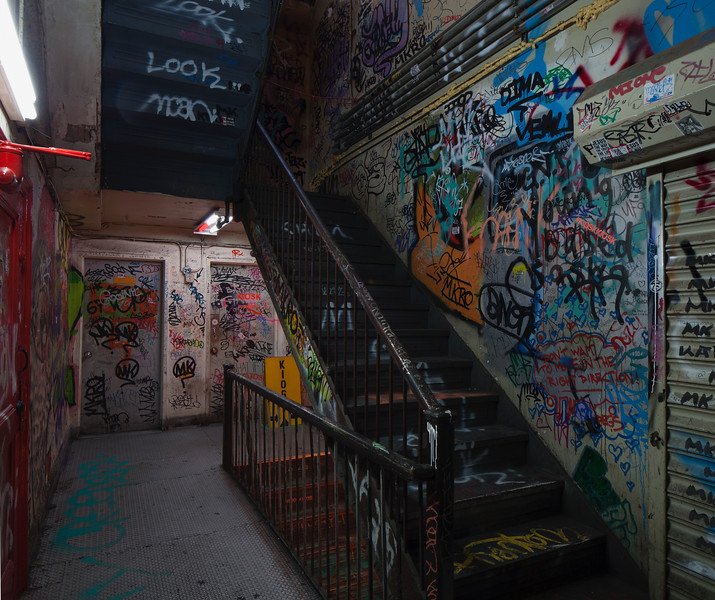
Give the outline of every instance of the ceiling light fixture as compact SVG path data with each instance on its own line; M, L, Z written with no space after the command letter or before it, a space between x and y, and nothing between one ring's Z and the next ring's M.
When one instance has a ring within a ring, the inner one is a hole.
M194 231L194 234L205 235L217 235L218 231L233 220L233 218L231 214L224 218L219 215L218 209L215 209L200 222Z
M9 7L8 0L0 0L0 99L10 119L16 121L22 121L26 119L35 119L37 115L35 107L36 96L28 68Z

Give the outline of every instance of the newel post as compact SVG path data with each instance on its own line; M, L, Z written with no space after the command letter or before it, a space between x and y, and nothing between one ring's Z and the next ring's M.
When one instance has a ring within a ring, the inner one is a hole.
M427 427L430 449L430 461L435 470L435 478L427 483L427 498L424 515L425 546L423 570L427 600L449 600L453 598L454 561L453 538L454 488L454 429L451 412L446 411L438 413L426 413Z
M223 415L224 420L223 425L223 468L231 473L233 469L232 459L233 455L233 442L235 438L234 429L234 410L233 393L234 385L231 377L234 366L229 364L224 364L223 381L224 388L223 393L224 400Z

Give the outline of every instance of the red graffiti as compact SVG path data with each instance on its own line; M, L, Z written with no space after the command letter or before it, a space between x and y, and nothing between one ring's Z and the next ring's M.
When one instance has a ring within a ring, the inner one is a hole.
M662 80L665 75L666 67L662 65L650 71L650 73L644 73L609 90L609 98L612 99L616 96L622 96L629 93L635 89L642 87L647 83L657 83Z
M614 24L613 29L615 33L621 34L621 41L613 57L610 62L611 66L615 66L621 58L622 55L625 59L618 69L621 70L633 65L653 55L651 47L646 35L644 27L640 20L623 18L619 20Z
M696 213L699 214L715 208L715 192L715 170L709 168L705 163L701 163L697 167L695 178L684 181L703 195L696 206Z
M438 582L439 570L439 564L437 550L439 523L438 505L436 502L431 504L427 509L425 522L426 530L425 555L425 581L427 589L427 596L428 600L436 600L439 596L439 586Z

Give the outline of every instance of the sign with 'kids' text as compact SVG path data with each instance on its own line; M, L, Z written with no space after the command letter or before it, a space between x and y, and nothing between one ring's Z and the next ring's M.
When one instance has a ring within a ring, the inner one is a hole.
M301 387L299 373L295 359L291 356L265 358L265 377L266 387L301 405ZM270 426L275 428L280 427L300 425L301 419L292 418L288 412L266 400L265 414Z

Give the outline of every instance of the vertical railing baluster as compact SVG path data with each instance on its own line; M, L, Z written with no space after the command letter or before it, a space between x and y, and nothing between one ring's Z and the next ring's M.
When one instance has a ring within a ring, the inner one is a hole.
M357 599L362 600L362 571L361 560L362 562L361 551L360 500L360 457L356 453L355 458L355 469L353 475L353 490L355 498L355 521L356 543L356 562L357 590Z
M335 559L336 557L335 570L336 598L340 600L340 583L341 579L340 572L340 542L339 535L340 531L339 518L339 497L338 499L339 485L338 466L340 457L338 443L334 438L332 450L333 475L334 517L333 521L335 548Z
M223 400L224 404L223 443L223 466L226 471L233 472L233 463L232 459L233 453L231 449L233 434L233 413L231 409L233 402L233 393L232 380L230 376L233 366L226 364L224 367L224 396Z
M388 371L388 445L388 449L393 450L394 448L393 415L394 385L393 379L394 375L393 367L394 365L394 359L389 356Z
M368 576L368 598L372 599L374 596L374 570L373 535L373 517L372 488L371 465L368 461L366 466L367 496L367 517L366 521L367 531Z
M315 524L316 520L315 516L316 502L319 506L320 497L318 489L316 492L316 471L318 475L319 480L319 457L316 456L314 449L313 432L311 425L309 428L309 438L311 449L311 462L312 460L311 473L312 515L311 524L311 571L315 577ZM318 537L318 545L320 544L320 540Z
M379 516L380 520L381 558L380 562L382 569L382 596L383 600L387 600L388 596L387 592L388 586L388 573L386 533L385 503L384 488L384 469L380 465L379 470L379 502L380 512Z
M330 484L329 479L329 472L328 463L329 459L328 444L328 438L322 436L324 447L324 458L325 462L324 471L325 501L326 510L325 511L325 545L326 551L325 555L326 575L326 588L330 593L331 583L331 575L330 562L331 558L330 547L330 515L331 517L330 501L331 495L329 491Z

